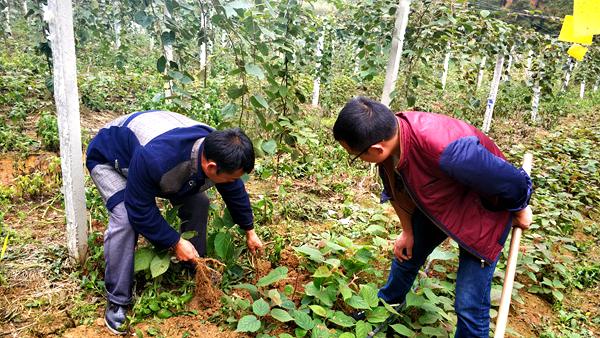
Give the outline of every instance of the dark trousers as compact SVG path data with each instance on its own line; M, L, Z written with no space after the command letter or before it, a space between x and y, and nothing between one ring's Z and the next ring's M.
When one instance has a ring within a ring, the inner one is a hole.
M455 309L457 316L457 324L455 337L488 337L490 321L489 311L491 306L490 295L492 279L496 264L482 266L480 259L461 248L459 258L459 268L457 274L455 293ZM393 259L389 276L386 285L379 290L379 297L391 304L402 303L413 284L419 270L433 250L448 237L424 215L418 211L413 214L412 221L414 237L413 254L410 260L400 262L395 258Z
M106 264L105 275L105 284L108 301L121 305L129 305L132 301L132 294L134 267L134 253L138 235L130 224L124 203L120 203L109 212L109 225L104 235L104 255ZM198 252L202 256L206 255L206 236L209 204L209 200L205 193L199 193L182 199L171 200L172 205L179 207L178 214L181 220L180 232L196 231L197 235L190 240Z

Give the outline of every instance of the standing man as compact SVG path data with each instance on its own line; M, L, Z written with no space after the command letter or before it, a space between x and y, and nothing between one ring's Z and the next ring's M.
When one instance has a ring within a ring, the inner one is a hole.
M241 178L244 173L249 173L253 170L255 158L252 142L239 128L219 131L177 113L162 111L146 111L131 114L118 118L104 126L88 145L86 165L109 211L109 224L104 236L105 280L108 302L105 314L105 322L109 330L117 334L125 334L127 330L127 308L132 301L134 254L138 233L158 248L171 248L179 261L189 261L206 254L206 234L209 200L204 191L214 185L222 197L234 220L246 233L247 246L252 253L262 249L262 243L253 229L253 216L249 198ZM196 235L188 241L182 238L178 232L166 222L156 204L156 197L166 198L179 208L178 213L182 222L180 232L195 231Z
M457 316L456 337L488 337L490 321L490 293L493 274L499 256L512 226L527 229L532 221L531 209L528 205L532 189L531 180L525 171L508 163L493 141L476 128L462 121L443 115L420 112L405 112L394 114L383 104L363 97L358 97L349 101L341 111L333 127L334 138L353 156L352 161L358 159L377 164L384 187L382 201L390 200L400 220L403 231L394 243L394 257L387 283L379 291L379 297L390 304L402 304L416 277L418 271L432 251L449 236L459 244L460 250L455 292L455 309ZM365 314L356 313L357 318Z

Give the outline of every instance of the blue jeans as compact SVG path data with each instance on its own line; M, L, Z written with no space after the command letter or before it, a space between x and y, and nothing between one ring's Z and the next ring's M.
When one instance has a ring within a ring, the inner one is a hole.
M490 318L489 313L491 303L490 298L491 284L496 262L491 265L486 264L482 267L480 259L461 248L459 258L459 268L457 274L455 293L455 309L457 316L457 324L455 337L489 337ZM412 221L414 237L413 254L411 259L400 263L395 257L392 261L391 270L386 285L379 290L379 297L389 303L402 303L413 284L419 270L431 252L448 237L424 215L418 210L412 215Z

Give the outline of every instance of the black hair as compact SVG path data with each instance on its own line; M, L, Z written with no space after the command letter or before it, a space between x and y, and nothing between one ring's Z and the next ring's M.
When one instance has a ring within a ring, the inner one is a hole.
M352 150L361 151L369 146L384 140L388 140L396 134L397 125L395 116L389 108L383 104L365 97L355 97L347 102L339 114L333 128L333 136L339 142L344 141Z
M254 169L255 159L255 155L252 142L242 130L238 128L233 128L220 131L213 131L204 139L204 155L207 160L214 161L217 165L217 173L223 172L232 173L242 168L244 173L249 173Z

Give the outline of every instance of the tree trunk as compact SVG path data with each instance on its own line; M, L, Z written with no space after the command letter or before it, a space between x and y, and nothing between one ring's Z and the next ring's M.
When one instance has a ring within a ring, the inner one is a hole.
M497 56L497 60L494 72L494 76L491 85L489 97L487 101L486 111L484 117L484 121L482 129L485 133L489 132L491 126L493 113L494 108L499 86L501 79L503 66L505 57L502 53Z
M411 0L400 0L396 12L395 27L392 36L392 43L388 62L386 70L386 75L381 100L382 103L389 106L391 102L391 94L394 89L398 74L399 65L402 53L405 32L407 26Z
M86 201L85 197L83 163L77 81L75 46L72 17L72 8L70 0L49 0L45 19L49 24L53 57L53 72L55 104L57 108L60 143L60 150L66 221L67 219L67 244L70 255L81 263L85 261L87 249Z

